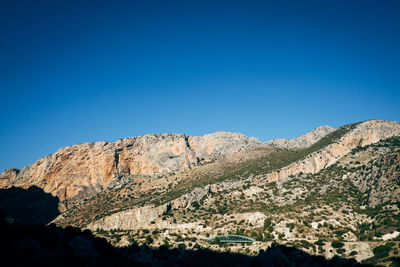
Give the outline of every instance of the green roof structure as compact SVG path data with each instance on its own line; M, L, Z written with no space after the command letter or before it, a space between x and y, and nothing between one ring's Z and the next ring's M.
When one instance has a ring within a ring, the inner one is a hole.
M216 242L218 239L220 243L252 243L256 241L256 240L253 239L245 236L237 235L217 235L219 236L212 237L207 240L210 242Z

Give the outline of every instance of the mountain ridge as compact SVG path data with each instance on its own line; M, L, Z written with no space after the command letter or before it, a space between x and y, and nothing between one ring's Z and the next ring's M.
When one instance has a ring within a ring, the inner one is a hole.
M327 126L321 126L300 137L292 139L282 139L261 143L257 138L249 137L239 133L225 132L221 131L200 136L189 136L182 134L153 134L120 139L114 142L101 141L92 143L86 143L69 146L59 149L56 153L49 155L22 169L8 169L0 175L0 187L5 188L13 186L27 188L34 185L44 189L60 199L60 208L64 210L94 195L115 184L119 183L121 178L134 175L162 175L194 167L199 164L204 164L229 154L246 151L262 146L269 146L287 149L291 148L300 149L305 146L314 144L326 136L335 132L334 128ZM290 165L279 173L275 172L268 174L267 180L272 181L291 174L295 168L298 172L309 172L310 164ZM394 126L396 122L374 120L369 122L382 123L388 123ZM310 165L322 165L314 168L314 172L324 164L314 162Z
M120 139L115 142L102 141L68 146L60 149L55 153L42 158L20 170L16 169L8 169L0 175L0 188L15 186L26 188L35 185L56 196L62 201L68 200L72 205L101 191L114 183L118 183L121 176L132 175L150 175L168 173L192 167L204 161L209 161L226 154L245 150L261 143L258 139L237 133L223 132L217 132L201 136L189 136L182 134L156 134Z
M135 242L146 245L151 239L155 246L190 246L195 242L198 247L252 254L276 239L290 246L300 247L306 252L331 258L336 254L374 263L382 260L374 257L374 248L388 245L384 241L390 237L395 243L400 233L400 171L400 123L395 121L371 120L343 126L335 130L329 127L320 127L310 132L307 137L300 137L279 147L234 133L218 132L199 137L174 134L148 135L144 137L123 139L111 143L101 142L77 145L61 149L48 159L56 160L40 163L51 170L58 167L62 171L77 171L70 181L79 181L74 184L78 189L88 187L90 178L83 182L79 180L80 174L90 169L84 164L95 163L113 167L110 184L98 184L98 189L85 195L80 195L75 199L68 197L61 199L61 214L51 222L63 227L72 226L93 231L98 236L103 237L116 246L123 247ZM245 250L238 246L214 246L207 241L208 236L227 233L249 236L259 241ZM6 173L14 182L10 186L35 181L20 174L38 172L43 169L28 166L26 170L9 169ZM132 161L149 158L156 168L143 168L154 173L135 173ZM45 185L52 182L56 190L62 189L62 180L52 180L48 178L39 180ZM336 242L344 242L341 248L335 247ZM312 143L303 148L305 141ZM111 163L107 161L104 155L108 155Z
M293 149L297 149L304 148L310 146L328 134L336 130L338 130L337 129L330 126L320 126L316 128L305 134L295 138L289 139L274 139L270 141L265 142L265 144L271 145L271 146L279 148Z
M217 185L227 179L233 180L230 176L235 177L233 182L241 185L241 180L248 180L247 177L259 184L276 181L280 179L301 173L315 173L322 169L336 162L340 157L340 153L345 154L355 147L365 138L364 144L400 134L400 125L398 122L382 121L368 121L345 126L340 128L329 136L313 145L314 147L293 151L279 150L268 156L271 152L267 152L267 158L259 158L250 159L250 165L260 160L261 165L250 166L246 162L229 167L233 171L232 174L225 175L217 174L216 179L206 180L202 183L197 172L181 177L177 176L173 176L170 178L150 180L141 182L140 186L136 184L134 191L129 191L128 195L134 196L134 199L143 200L139 206L149 206L145 208L152 212L153 216L146 216L145 223L148 223L148 218L158 216L166 210L168 205L171 205L178 208L184 208L189 206L191 202L198 201L197 196L203 196L209 190L207 184L212 184ZM352 131L361 132L370 128L379 132L381 134L376 134L366 133L365 135L355 136L357 140L343 150L334 151L324 151L325 146L329 146L332 142L339 142L343 136L350 136L352 139ZM149 195L146 188L151 188L157 192L165 191L165 188L172 188L167 192L163 193L159 196L154 195L146 200ZM195 199L190 196L191 188L201 188L202 194L195 194ZM270 165L269 161L276 161L276 157L283 157L283 162L267 167ZM382 125L391 129L389 132L381 131ZM176 190L181 182L185 190L177 191ZM192 175L195 182L191 184L187 182ZM129 201L123 205L125 211L128 206ZM143 187L143 195L137 195ZM163 200L161 203L153 202L157 199ZM262 169L251 172L254 167ZM141 209L137 209L138 214L142 214ZM108 209L115 210L111 213L119 212L110 207ZM328 155L329 157L321 157L321 155ZM309 165L305 164L307 161L312 163ZM331 156L332 152L339 153ZM327 158L329 165L324 162ZM241 157L245 157L245 155L235 155ZM187 192L189 197L184 197ZM164 202L164 204L159 207L156 207ZM225 177L224 180L217 177ZM223 168L217 164L219 169ZM356 127L361 127L361 131ZM261 144L260 148L265 147ZM236 166L240 168L235 170ZM151 207L152 203L156 205ZM178 183L174 182L178 179Z

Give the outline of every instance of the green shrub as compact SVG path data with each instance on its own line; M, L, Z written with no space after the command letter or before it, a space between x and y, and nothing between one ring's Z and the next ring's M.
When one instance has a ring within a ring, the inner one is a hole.
M332 241L331 246L334 248L342 248L344 245L344 243L337 240L336 241Z
M147 236L146 237L146 244L150 244L153 243L153 240L151 236L149 235Z
M262 241L263 240L263 236L262 233L259 233L257 234L255 239L257 240L255 241Z
M186 249L186 245L183 243L179 243L178 246L178 248L182 250Z
M272 222L271 223L271 219L269 218L268 218L264 220L264 229L266 229L270 227Z
M130 244L133 245L137 245L137 243L136 239L132 236L131 235L128 239L128 242L132 243Z
M373 250L374 256L377 258L384 258L389 256L389 251L391 250L391 246L389 245L382 245L375 247Z
M294 228L295 227L294 223L287 223L286 226L287 227L290 229L290 233Z
M270 233L265 233L264 236L263 241L269 241L274 239L274 235Z
M200 206L198 202L196 201L195 201L191 203L192 207L194 207L196 209L200 208Z
M343 248L339 248L338 250L337 248L337 253L342 254L347 250Z
M356 251L351 251L349 255L350 256L358 255L358 252Z
M315 245L319 246L323 246L326 244L321 240L317 240L319 241L314 242Z

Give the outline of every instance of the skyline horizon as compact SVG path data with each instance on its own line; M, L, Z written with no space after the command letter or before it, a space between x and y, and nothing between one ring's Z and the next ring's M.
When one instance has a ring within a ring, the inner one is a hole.
M222 130L206 133L202 135L189 135L185 133L174 133L170 132L160 133L152 133L140 135L124 137L112 140L100 140L84 142L77 143L64 146L59 148L55 151L39 158L21 167L10 167L3 169L2 173L3 172L9 169L16 169L20 170L30 165L47 156L52 155L56 153L61 149L71 146L94 143L99 142L116 142L119 140L129 138L135 138L144 136L149 135L164 135L173 134L191 136L203 136L207 135L221 132L234 133L238 133L243 135L249 138L255 138L263 144L267 143L271 141L280 140L289 140L298 138L303 136L319 128L324 127L331 127L336 130L344 126L356 123L360 123L368 121L389 121L396 122L400 123L400 121L393 120L375 119L370 119L368 120L364 120L357 122L346 124L336 127L328 125L321 125L310 130L300 135L293 137L288 138L284 137L280 137L267 140L262 140L256 136L250 136L243 133L239 132L226 131Z

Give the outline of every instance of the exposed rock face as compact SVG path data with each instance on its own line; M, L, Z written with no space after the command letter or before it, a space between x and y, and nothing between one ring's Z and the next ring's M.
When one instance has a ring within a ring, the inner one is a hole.
M335 128L328 126L321 126L317 128L306 134L296 138L292 139L276 139L269 141L265 143L274 147L280 148L293 149L298 149L308 147L315 143L328 134L336 130Z
M200 159L213 159L224 155L247 150L258 145L262 143L256 138L252 137L247 137L242 134L238 133L222 132L217 132L201 136L194 136L188 137L188 141L191 148L194 152L196 157Z
M370 207L374 207L377 205L389 202L400 202L400 177L399 173L400 167L400 153L394 153L392 154L382 155L373 161L371 170L367 171L364 167L360 171L352 172L349 176L353 183L360 191L364 193L368 192L369 194L368 202Z
M166 211L166 205L158 207L148 206L128 210L119 212L103 218L90 224L87 228L91 230L102 229L106 230L117 229L136 229L149 226L150 222L157 218L161 216L164 211Z
M10 182L11 181L15 180L19 172L19 170L14 168L12 168L5 170L0 176L0 188L4 188L8 187L8 186Z
M236 188L242 188L244 181L229 181L217 184L213 184L201 187L194 188L193 190L165 204L156 207L148 205L114 213L91 223L86 227L87 229L94 230L100 229L107 230L117 229L130 230L149 227L151 222L162 216L163 213L173 209L181 209L192 208L191 204L194 202L199 202L208 196L212 193L217 195L226 190L230 190ZM243 218L255 224L256 222L260 223L260 218L264 219L265 215L260 217L260 213L248 213L243 214ZM58 223L62 217L59 217L53 222Z
M184 208L189 207L192 202L197 201L197 202L207 195L207 194L211 189L210 185L202 188L196 188L191 192L180 197L171 202L157 207L151 206L147 206L131 209L124 211L118 212L111 215L98 220L88 225L87 228L92 230L101 229L107 230L116 229L122 229L126 230L135 229L146 227L154 220L172 208Z
M340 140L327 146L324 148L309 155L304 159L293 163L277 171L268 174L266 177L268 181L275 181L292 175L296 175L301 172L306 173L315 173L333 164L340 158L345 155L358 146L365 146L393 136L397 136L400 135L400 122L377 120L372 120L370 121L366 121L359 124L352 130L340 138Z
M203 160L210 160L226 154L246 150L261 143L255 138L249 138L241 134L225 132L218 132L202 136L187 136L183 134L155 134L122 139L115 142L98 142L75 145L62 148L54 154L45 157L19 171L15 169L8 169L0 175L0 188L7 188L13 186L25 188L35 185L56 196L64 203L65 207L73 205L86 198L90 197L111 185L117 183L122 176L138 174L147 175L170 173L194 166Z

